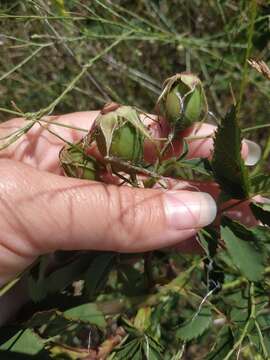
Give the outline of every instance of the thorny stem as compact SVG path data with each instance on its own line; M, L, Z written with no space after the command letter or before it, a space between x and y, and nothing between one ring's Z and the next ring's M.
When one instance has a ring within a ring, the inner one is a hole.
M131 170L133 170L138 173L140 173L144 175L152 177L156 179L165 179L163 176L151 171L141 167L133 165L131 162L125 161L122 160L116 157L110 156L105 156L104 159L106 161L109 163L121 165Z
M243 277L242 277L238 279L224 284L222 287L222 293L225 292L229 292L240 288L245 284L247 284L248 280ZM270 266L269 266L265 268L264 272L264 276L270 275Z

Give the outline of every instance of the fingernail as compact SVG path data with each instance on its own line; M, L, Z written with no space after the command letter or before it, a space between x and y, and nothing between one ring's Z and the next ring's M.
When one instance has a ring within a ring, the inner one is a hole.
M259 160L261 156L261 150L260 146L256 143L252 141L248 140L245 139L244 141L246 144L248 148L248 155L246 159L245 160L245 164L248 166L252 166L256 164Z
M167 191L165 194L165 210L167 218L168 224L171 228L177 230L203 227L212 223L215 218L217 213L217 209L216 204L213 198L207 193L202 192L180 191Z

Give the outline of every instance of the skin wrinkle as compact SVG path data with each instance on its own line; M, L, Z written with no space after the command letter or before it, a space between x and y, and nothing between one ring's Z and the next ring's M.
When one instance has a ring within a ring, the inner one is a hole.
M139 242L140 243L142 239L142 235L144 231L144 226L151 228L151 217L157 217L157 209L162 209L164 215L161 215L161 219L165 219L164 208L160 192L157 192L151 196L145 197L147 198L137 195L138 200L132 193L130 188L125 188L126 191L120 193L120 197L118 197L119 209L118 215L116 219L112 219L111 223L117 222L118 226L116 226L117 231L120 226L121 231L116 234L114 242L116 243L120 240L120 247L116 247L122 251L128 251L129 248L133 248L135 243ZM155 208L148 203L154 200L156 201ZM162 228L165 228L165 220L163 225L161 220L160 224ZM153 215L149 214L149 210L155 213ZM128 205L126 205L126 199L129 199ZM155 225L157 221L153 221ZM159 203L156 203L158 199ZM130 196L127 195L130 193Z
M13 244L6 241L1 241L2 239L0 237L1 245L6 247L6 248L22 257L31 254L38 255L39 253L35 242L26 225L18 215L14 211L14 205L10 204L13 200L9 199L10 201L4 199L4 197L0 195L1 199L1 205L4 204L5 210L1 214L1 220L4 219L7 225L7 232L10 235L12 231L15 234L20 234L20 237L14 237L15 240ZM19 250L18 246L20 243L23 247ZM18 209L18 203L17 205L17 211ZM10 226L10 229L8 229L8 226ZM2 228L3 230L4 225L4 223ZM11 246L14 245L15 247Z
M21 255L15 252L11 249L5 244L0 244L1 258L0 262L1 266L1 269L6 269L6 272L10 272L11 267L15 268L21 263L25 265L29 265L30 264L34 261L37 256L32 255L28 254ZM0 272L2 276L3 271L1 270ZM5 267L3 265L6 263ZM5 256L2 255L4 254Z
M34 194L34 200L29 197L25 202L25 206L29 206L35 207L35 204L42 207L42 211L41 216L43 225L46 229L45 223L48 229L53 229L53 238L43 239L46 240L40 244L45 246L40 248L41 252L53 250L55 248L57 241L61 244L62 240L61 239L65 236L71 238L73 232L72 227L74 227L73 219L72 215L73 211L73 203L72 199L74 195L78 196L77 191L82 186L75 186L76 190L73 188L69 187L62 189L53 189L49 191L47 190ZM63 203L63 208L66 210L68 209L70 214L67 219L68 212L65 210L65 217L63 217L61 213L57 214L56 210L59 211L58 208L51 210L54 203L58 204L60 200L56 198L60 196ZM38 218L38 224L40 221Z
M32 214L30 217L31 221L27 220L26 213L25 209L28 209L29 205L33 207L34 203L38 203L36 197L37 197L36 190L35 188L27 189L28 182L26 174L22 174L18 169L22 167L18 163L18 168L16 169L15 176L13 175L14 180L12 179L6 182L11 183L17 183L17 179L19 179L19 183L20 185L24 183L26 184L26 190L25 194L29 194L27 197L23 196L18 196L17 188L16 185L12 192L8 191L4 192L8 200L5 200L2 195L2 203L5 203L5 209L8 209L10 215L6 217L10 220L6 222L12 226L15 231L15 233L22 234L23 238L22 243L31 244L31 252L35 254L40 253L40 247L36 247L39 243L37 238L36 240L36 235L40 236L39 235L39 231L33 233L32 227L34 226ZM36 211L32 212L39 215L39 213L43 207L39 203L39 207ZM47 206L46 198L43 202L45 207ZM16 222L10 223L11 219L15 219ZM50 214L50 209L48 209L47 214ZM11 199L14 197L15 198L15 202ZM13 210L16 209L16 212Z
M110 250L114 251L118 247L117 243L119 238L121 238L121 231L117 228L116 218L115 214L119 212L117 208L120 204L117 200L118 191L110 185L106 185L101 183L95 183L95 186L91 193L92 194L91 203L94 208L93 211L95 211L95 207L99 207L99 204L103 204L103 208L106 212L102 214L99 214L98 222L103 221L102 228L104 229L101 236L107 235L105 239L96 237L97 243L98 241L97 250L101 250L105 245L106 250ZM115 233L115 228L117 230ZM100 246L101 242L103 244Z
M94 208L94 204L98 204L101 200L100 199L100 189L97 188L101 185L97 183L89 183L83 180L81 185L72 186L62 189L58 189L49 193L45 193L45 197L48 197L48 201L54 203L54 202L58 203L62 202L65 210L69 209L71 205L73 209L70 213L70 219L66 225L64 225L60 222L63 227L63 230L61 230L62 238L63 236L67 237L65 241L59 240L59 244L62 249L73 249L73 245L75 237L72 237L72 231L69 231L72 225L74 233L78 223L75 222L75 217L74 204L76 200L76 207L79 203L83 203L87 204L87 200L89 200L89 196L85 193L85 189L89 190L92 186L91 193L91 200L90 202ZM99 199L94 200L97 194ZM60 196L60 199L57 199L57 196ZM81 222L80 224L81 228L83 225ZM88 237L93 236L90 233ZM105 188L103 184L102 183L102 187ZM87 222L85 226L88 226ZM60 245L62 241L62 246ZM55 243L53 245L55 248ZM69 246L64 246L67 244Z
M67 189L59 195L61 195L63 203L68 214L69 219L67 229L68 229L66 241L62 243L66 246L61 245L63 249L72 250L77 249L76 244L76 240L77 240L75 235L78 224L76 221L76 205L78 206L79 203L86 202L87 198L84 195L82 190L85 188L89 189L89 185L92 187L93 185L85 184L85 186L74 187ZM79 226L83 227L83 223L80 223ZM88 223L84 226L87 230ZM90 232L89 237L89 241L92 235ZM87 249L87 245L85 248Z
M158 215L159 220L159 224L163 230L167 228L166 221L166 217L164 204L163 199L163 194L157 191L157 193L152 196L145 199L145 201L141 200L140 202L142 203L144 208L141 212L141 216L143 216L143 217L142 221L144 226L149 226L151 229L156 223L156 219L155 219ZM147 214L147 218L148 222L146 224L145 221L144 214ZM154 206L151 206L151 202L155 201ZM139 233L137 238L141 238L141 233ZM144 231L142 229L142 228L140 230ZM136 206L138 203L137 201Z
M32 263L33 263L36 257L31 250L28 254L26 253L21 253L10 248L7 244L4 240L0 245L0 280L0 284L6 282L2 280L6 279L7 281L13 277L9 275L18 273L24 269Z
M1 219L5 218L6 224L10 226L10 229L14 231L14 233L22 234L20 241L24 246L28 244L29 248L28 250L26 246L26 257L28 252L33 253L37 253L35 243L34 245L33 239L27 227L23 221L23 216L21 217L16 213L17 212L21 202L16 199L13 201L14 194L16 198L17 190L17 175L18 171L12 171L6 173L4 170L5 176L3 177L5 181L2 180L2 190L0 194L1 201L1 205L4 205ZM18 251L24 251L17 248L12 250L15 252ZM5 187L7 183L9 185L7 190ZM12 186L12 192L10 188L11 184L16 184ZM12 170L12 167L6 167ZM20 255L23 256L22 252ZM9 164L11 162L8 160ZM12 165L14 165L12 161ZM16 209L16 211L13 210Z
M116 221L116 225L117 233L113 232L113 242L116 243L116 249L127 248L133 242L135 230L137 226L136 219L136 214L137 210L135 202L135 199L129 191L118 191L112 187L109 186L109 196L108 200L109 204L112 198L114 203L111 207L110 214L117 214L117 218L111 218L110 222L110 226L115 226L113 225Z

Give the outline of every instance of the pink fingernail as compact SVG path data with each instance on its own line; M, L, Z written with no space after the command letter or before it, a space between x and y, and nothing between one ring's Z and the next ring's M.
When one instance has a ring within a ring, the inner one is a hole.
M245 164L248 166L252 166L256 164L259 160L261 157L261 149L259 145L252 141L245 139L244 141L248 148L248 154L245 160Z
M217 209L216 204L213 198L207 193L202 192L180 191L167 191L164 195L165 208L168 224L170 227L177 230L203 227L213 222L215 218L217 213Z

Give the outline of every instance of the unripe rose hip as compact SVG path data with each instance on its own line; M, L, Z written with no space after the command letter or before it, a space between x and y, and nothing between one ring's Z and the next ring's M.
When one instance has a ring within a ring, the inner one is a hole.
M184 72L175 75L167 79L164 84L163 90L156 104L161 105L161 110L164 114L165 117L170 124L176 126L177 130L183 130L192 125L195 121L200 121L206 104L205 96L201 81L197 76L191 73Z
M90 132L90 142L95 140L99 151L104 157L114 157L124 161L128 161L134 164L138 164L142 162L143 158L143 147L146 129L140 119L139 114L133 107L127 106L123 106L114 103L105 105L96 121L93 128Z
M59 155L61 166L63 167L64 171L67 176L72 177L83 179L92 180L99 180L99 167L95 159L85 154L82 146L83 140L79 143L74 145L66 146L62 149Z

